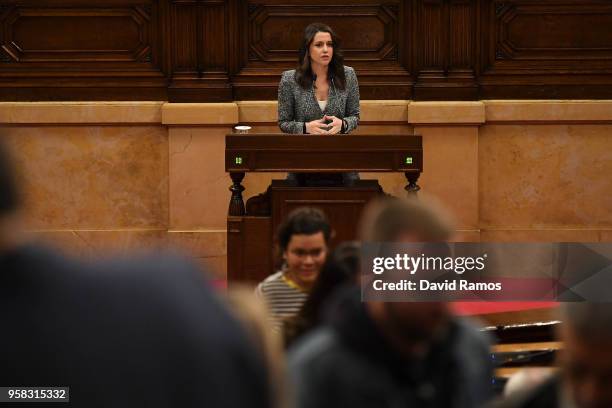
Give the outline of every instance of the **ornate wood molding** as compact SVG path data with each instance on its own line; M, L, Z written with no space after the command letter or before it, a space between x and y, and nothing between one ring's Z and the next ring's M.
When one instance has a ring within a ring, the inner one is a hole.
M349 3L327 0L302 0L291 2L272 0L41 0L5 0L0 6L0 100L165 100L187 102L212 102L238 100L275 100L281 71L294 67L304 26L316 20L330 24L343 39L346 64L356 68L363 99L467 100L500 98L589 99L612 98L612 5L609 0L398 0L354 0Z

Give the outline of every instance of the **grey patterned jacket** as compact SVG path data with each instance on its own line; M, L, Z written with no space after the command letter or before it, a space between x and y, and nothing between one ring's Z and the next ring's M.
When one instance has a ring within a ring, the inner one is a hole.
M346 121L347 127L345 134L357 128L360 114L358 81L353 67L344 66L346 81L346 90L339 90L331 83L326 109L322 112L319 106L313 89L304 90L295 80L295 69L283 72L278 91L278 121L280 129L285 133L303 133L304 123L321 118L325 115L335 116Z

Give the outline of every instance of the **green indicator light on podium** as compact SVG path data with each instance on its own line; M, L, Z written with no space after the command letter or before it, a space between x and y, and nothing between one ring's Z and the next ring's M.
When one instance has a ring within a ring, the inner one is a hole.
M240 165L244 162L243 161L242 157L236 156L235 159L235 164Z
M406 157L405 160L405 164L413 164L413 158L411 157Z

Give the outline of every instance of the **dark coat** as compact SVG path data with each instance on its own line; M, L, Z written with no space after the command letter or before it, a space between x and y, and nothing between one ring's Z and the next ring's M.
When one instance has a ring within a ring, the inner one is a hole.
M498 401L490 406L490 408L560 408L560 402L559 398L560 392L560 377L554 376L535 388L522 392L518 392L503 400Z
M295 345L290 353L289 366L294 381L298 408L326 408L349 407L353 408L402 407L425 407L464 408L479 407L492 396L492 369L488 341L485 335L463 320L453 320L447 339L434 346L426 358L422 359L407 360L392 349L369 316L358 296L349 306L343 306L344 311L335 318L336 322L315 330Z
M4 386L69 386L71 407L235 407L268 407L267 375L261 362L246 341L246 335L208 288L201 272L180 258L172 256L144 257L90 264L72 261L43 248L31 246L0 254L0 322L2 329L0 340L0 383Z

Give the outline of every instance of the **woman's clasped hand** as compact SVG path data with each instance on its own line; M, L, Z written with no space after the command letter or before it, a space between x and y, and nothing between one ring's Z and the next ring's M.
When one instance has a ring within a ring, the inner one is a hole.
M325 115L320 119L314 120L306 123L306 133L311 134L337 134L341 132L342 128L342 120L334 116Z

